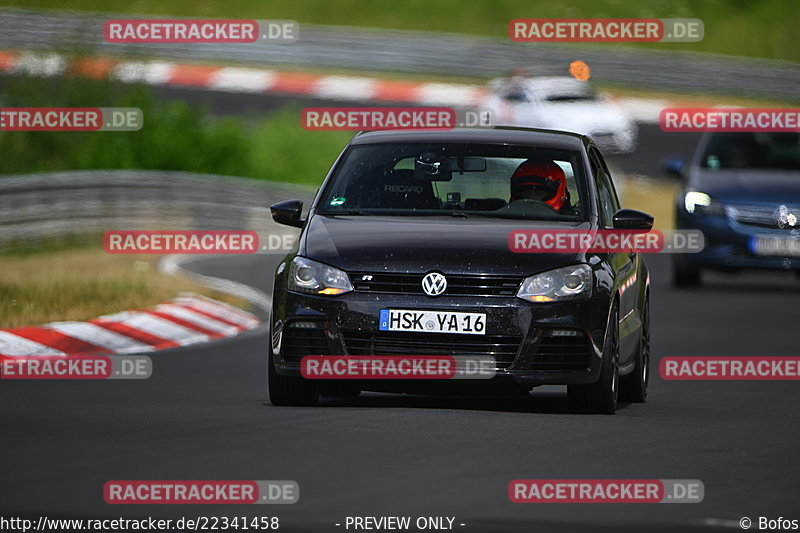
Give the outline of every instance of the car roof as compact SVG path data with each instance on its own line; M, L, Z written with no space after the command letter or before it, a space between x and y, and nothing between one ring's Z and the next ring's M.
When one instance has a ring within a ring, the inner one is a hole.
M457 128L445 131L420 130L416 131L406 130L384 130L364 132L359 132L350 144L355 145L391 143L415 143L432 142L525 145L577 150L589 139L583 135L555 130L496 126L487 128Z
M524 79L532 85L540 86L567 87L581 87L583 88L592 87L591 82L581 81L571 76L532 76Z
M532 90L544 95L558 95L562 94L573 95L588 95L593 93L593 89L591 85L586 82L583 82L571 77L535 77L530 79L526 80L528 87Z
M590 82L582 81L570 76L532 76L515 79L530 90L540 94L548 95L569 94L589 95L594 92L593 86ZM505 87L510 82L516 78L510 78L497 78L489 82L490 86L497 88Z

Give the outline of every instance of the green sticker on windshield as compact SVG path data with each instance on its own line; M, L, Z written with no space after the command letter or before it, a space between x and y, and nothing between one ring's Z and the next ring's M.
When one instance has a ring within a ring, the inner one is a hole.
M332 206L340 206L344 204L347 198L343 197L334 197L330 202L331 207Z

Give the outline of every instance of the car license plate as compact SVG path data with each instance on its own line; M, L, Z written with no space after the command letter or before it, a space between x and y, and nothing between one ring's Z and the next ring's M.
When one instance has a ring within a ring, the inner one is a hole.
M403 331L427 333L449 333L485 335L486 329L486 315L482 313L474 313L439 311L428 311L393 309L382 309L380 313L379 327L380 331Z
M751 251L757 255L786 257L793 256L800 256L800 239L775 236L753 236L751 239Z

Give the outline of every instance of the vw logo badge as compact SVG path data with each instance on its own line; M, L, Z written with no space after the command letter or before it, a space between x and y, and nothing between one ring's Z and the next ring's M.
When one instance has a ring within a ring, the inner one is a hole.
M791 227L795 227L798 221L797 215L793 212L785 205L781 205L773 212L773 217L778 227L784 229L787 225Z
M438 296L444 293L447 287L447 280L443 274L436 272L431 272L424 276L422 280L422 287L424 292L429 296Z

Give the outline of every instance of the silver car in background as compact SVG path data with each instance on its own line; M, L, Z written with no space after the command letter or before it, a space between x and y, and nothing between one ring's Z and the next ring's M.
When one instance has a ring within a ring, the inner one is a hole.
M569 77L533 77L516 74L510 77L491 80L488 85L489 92L484 102L484 107L492 111L495 125L542 128L569 131L590 136L604 152L621 154L633 152L637 142L637 126L622 108L609 99L598 95L591 84Z

